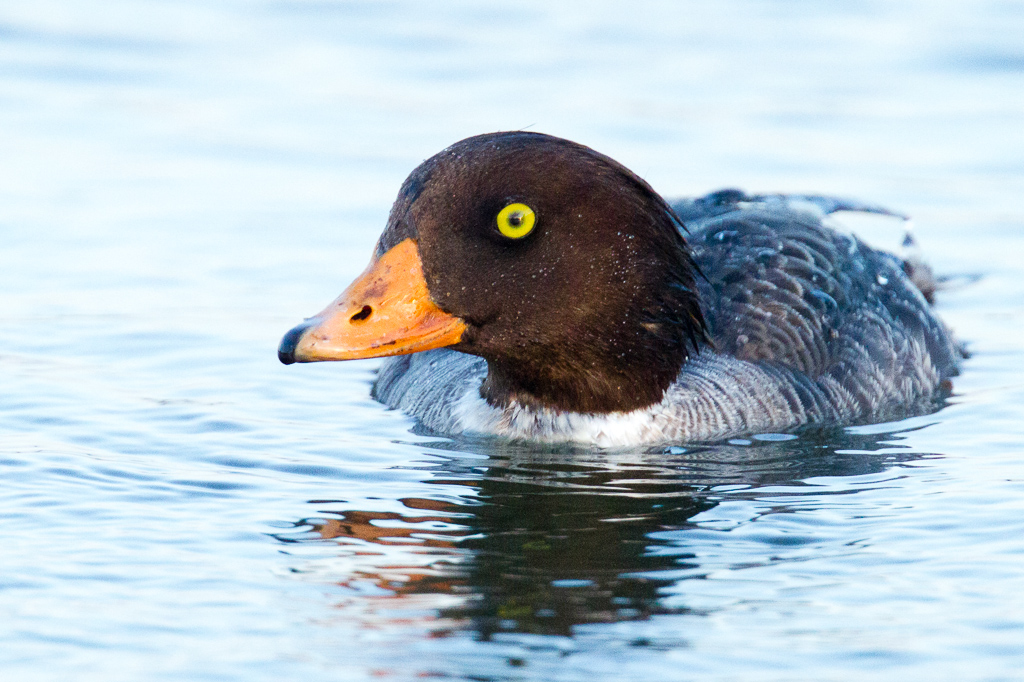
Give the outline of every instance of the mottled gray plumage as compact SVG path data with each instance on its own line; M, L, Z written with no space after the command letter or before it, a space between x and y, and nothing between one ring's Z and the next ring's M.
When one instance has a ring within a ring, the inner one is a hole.
M902 262L822 223L824 215L841 209L888 213L884 209L823 197L746 196L732 189L694 200L676 202L674 207L689 229L688 244L704 277L697 277L700 299L713 345L687 361L660 403L632 412L595 415L566 413L547 408L491 407L479 395L479 386L488 371L485 360L443 349L385 360L374 388L374 397L389 406L403 409L437 433L477 432L547 441L580 440L605 445L718 439L745 433L786 430L808 423L848 423L891 418L923 410L936 396L943 382L956 373L960 353L945 327L904 272Z

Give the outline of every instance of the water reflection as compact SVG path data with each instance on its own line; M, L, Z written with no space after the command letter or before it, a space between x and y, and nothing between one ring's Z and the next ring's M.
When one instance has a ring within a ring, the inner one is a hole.
M789 513L803 489L820 496L823 487L807 483L825 476L833 480L828 494L852 493L864 486L864 476L888 471L898 464L927 456L899 446L900 434L859 435L836 429L808 430L794 440L735 441L731 444L621 452L551 448L482 441L445 443L429 455L440 461L427 469L435 476L428 482L446 487L444 496L381 501L383 507L401 502L395 509L353 509L341 502L315 501L319 516L296 521L295 530L276 536L284 543L333 542L343 548L329 579L349 590L355 601L382 600L367 618L379 619L383 610L408 625L410 609L418 610L418 621L437 635L468 628L484 641L500 631L569 636L576 625L646 619L656 614L699 614L701 610L665 600L664 589L681 579L701 579L709 570L686 544L685 531L706 528L698 516L721 505L746 500L769 501L768 514Z

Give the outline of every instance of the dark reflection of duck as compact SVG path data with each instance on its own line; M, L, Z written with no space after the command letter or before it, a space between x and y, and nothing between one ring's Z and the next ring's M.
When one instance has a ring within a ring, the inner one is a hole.
M453 484L467 487L463 503L431 499L405 499L405 512L318 509L326 517L298 522L318 539L333 539L356 555L340 582L371 581L397 601L438 594L460 598L460 605L443 609L438 620L425 618L423 625L430 630L457 621L486 639L499 630L568 635L579 624L644 619L654 614L688 612L686 605L668 608L660 591L679 577L660 577L658 573L689 568L695 578L708 571L677 533L671 543L653 533L696 527L692 518L728 499L742 498L745 493L760 500L770 495L763 487L789 484L787 494L792 499L801 481L820 476L842 477L880 472L921 454L899 454L892 435L862 436L831 429L804 433L794 441L710 446L687 450L657 449L644 453L615 453L578 449L547 449L490 441L454 442L431 482L442 485L449 496ZM489 460L459 454L462 450L489 455ZM400 603L387 608L401 615ZM776 512L786 512L786 504L779 502ZM722 486L733 486L727 496Z
M433 431L446 434L482 433L536 441L578 441L608 446L722 439L734 434L784 430L804 424L841 424L924 410L957 368L957 348L899 261L825 225L826 214L843 209L883 211L818 197L798 204L783 197L750 197L732 190L671 206L630 170L582 145L536 133L513 132L478 136L453 145L416 168L401 189L369 270L326 310L286 334L278 352L283 363L418 354L385 362L373 392L383 403L406 410ZM689 244L683 239L681 217L691 232Z

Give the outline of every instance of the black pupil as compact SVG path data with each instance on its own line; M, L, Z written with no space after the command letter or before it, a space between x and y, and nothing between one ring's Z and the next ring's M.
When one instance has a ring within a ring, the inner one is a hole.
M509 224L513 227L517 227L521 225L523 221L523 213L520 211L515 211L510 214L508 220Z

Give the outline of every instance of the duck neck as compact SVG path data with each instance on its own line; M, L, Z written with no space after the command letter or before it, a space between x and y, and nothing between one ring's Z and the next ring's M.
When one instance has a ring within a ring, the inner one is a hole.
M661 401L665 392L674 380L686 358L685 352L663 354L659 357L607 365L578 356L570 358L550 358L544 362L502 361L488 360L488 375L481 387L481 396L493 407L504 408L514 403L522 406L580 413L599 413L628 412L648 407Z

